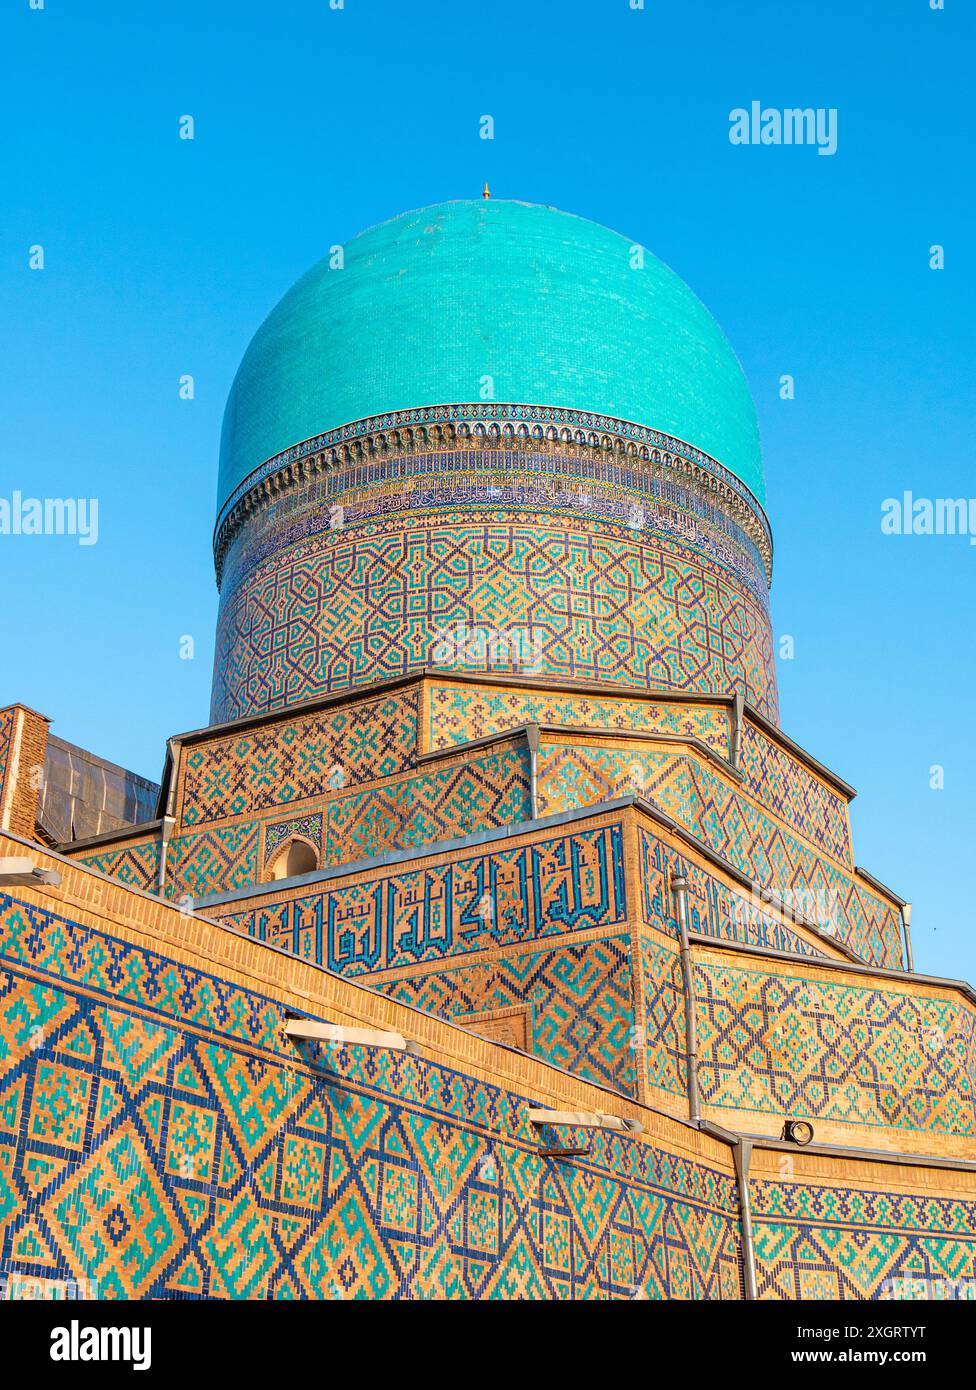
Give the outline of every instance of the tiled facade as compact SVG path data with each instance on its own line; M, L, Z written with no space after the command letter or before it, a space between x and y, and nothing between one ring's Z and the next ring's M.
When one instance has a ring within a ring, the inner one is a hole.
M0 1277L65 1281L103 1298L740 1298L743 1292L738 1201L728 1148L640 1106L645 1133L636 1137L567 1130L584 1158L546 1158L525 1111L530 1103L565 1109L616 1108L622 1103L577 1078L454 1029L413 1008L339 979L232 934L66 864L64 892L77 905L67 914L35 892L0 905ZM759 1297L967 1297L976 1269L976 1203L965 1173L863 1163L849 1174L840 1160L755 1149L750 1179ZM402 1029L421 1040L421 1055L290 1043L281 1032L287 1010L305 1013ZM678 1048L683 1022L676 1016L660 1032ZM677 1058L658 1077L681 1088Z
M341 279L318 267L267 321L234 386L227 418L214 554L220 598L210 727L171 739L155 819L46 852L33 772L43 767L46 721L21 706L0 711L0 848L57 870L0 896L0 1280L70 1281L101 1298L361 1299L883 1298L976 1295L976 993L911 972L905 903L855 866L848 807L854 791L779 731L769 592L773 562L754 410L734 354L705 310L662 265L638 278L612 256L627 244L610 232L513 203L504 214L485 202L408 215L411 243L374 228L390 265L457 246L450 292L459 344L375 328L363 382L322 317L334 293L370 297L374 259L353 253ZM451 381L461 349L481 353L488 321L503 333L510 377L565 388L552 353L575 352L575 338L538 350L557 307L588 338L587 411L515 401L403 406L368 395L419 382L413 402L436 399L422 369L434 359ZM292 1041L283 1029L296 1016L373 1034L371 1043ZM559 280L525 307L514 289L525 269L552 263ZM492 293L470 259L492 227L502 270ZM620 418L619 400L657 400L660 428ZM527 262L515 227L559 227ZM531 1107L574 1113L556 1135L529 1122ZM608 307L629 354L602 363ZM436 282L396 276L397 293L425 303ZM786 1144L789 1119L814 1125L811 1149ZM474 333L458 284L483 298ZM629 1124L615 1131L579 1123L587 1114Z
M972 1174L886 1165L869 1173L862 1164L854 1181L838 1181L837 1165L811 1156L755 1153L751 1189L759 1298L809 1300L973 1300L976 1283L976 1200Z
M472 438L438 450L389 446L385 433L301 486L279 487L272 508L262 506L259 484L253 511L220 532L218 551L222 595L214 673L213 719L231 719L434 665L471 670L517 671L631 687L744 693L763 713L775 718L776 702L765 563L754 536L766 537L765 520L739 499L724 508L713 491L682 476L660 456L617 454L610 435L606 446L517 439L512 431L494 440Z
M940 1135L952 1140L951 1150L964 1158L973 1151L976 1132L976 1006L954 991L919 985L870 983L837 969L766 962L731 962L705 952L696 962L695 977L699 1046L699 1082L704 1103L739 1115L746 1128L756 1127L762 1117L786 1115L814 1120L822 1134L829 1128L875 1130L875 1142L885 1145L888 1130L914 1131L921 1147Z
M76 1282L101 1298L739 1298L741 1291L735 1192L727 1161L701 1161L663 1122L657 1138L577 1135L589 1147L586 1162L567 1165L540 1156L538 1135L526 1121L527 1098L502 1079L454 1068L436 1056L446 1026L428 1024L425 1057L378 1053L358 1047L296 1049L281 1033L288 997L239 982L239 970L218 969L177 945L154 950L27 902L5 900L0 911L0 1274ZM375 1011L372 997L347 984L341 999ZM595 1104L577 1088L562 1104ZM557 1101L562 1074L549 1073L548 1089ZM194 929L176 913L178 934ZM476 1054L490 1046L469 1040Z
M183 830L229 819L266 815L292 803L301 804L344 788L393 776L415 766L417 750L417 686L376 698L354 701L228 735L211 737L186 747L180 766L176 814Z
M637 742L601 746L594 738L580 737L544 740L539 754L539 811L544 815L636 793L654 803L762 889L770 890L871 964L896 967L904 962L898 909L841 862L764 811L729 778L692 750L686 753Z

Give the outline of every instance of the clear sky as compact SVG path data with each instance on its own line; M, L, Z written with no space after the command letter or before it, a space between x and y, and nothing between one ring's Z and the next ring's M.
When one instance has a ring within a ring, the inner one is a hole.
M976 979L976 948L969 886L976 778L973 602L976 550L964 536L882 536L881 503L889 496L974 497L973 87L976 17L968 0L846 0L650 0L634 11L629 0L349 1L338 11L325 0L84 1L7 0L0 23L3 149L0 218L0 493L99 498L99 542L0 536L0 704L19 699L52 717L58 734L158 780L166 736L207 723L216 597L210 554L221 408L249 336L291 282L332 245L403 209L481 192L551 204L610 225L649 247L688 281L722 322L745 367L759 410L775 550L774 632L794 638L794 658L779 663L783 728L860 790L853 811L857 862L913 902L916 967ZM731 145L729 112L757 100L767 107L837 108L838 149ZM44 271L28 269L29 247L44 245ZM195 400L179 400L181 374L194 375ZM178 139L179 118L194 116L195 140ZM780 376L795 377L795 400L780 400ZM931 245L945 246L945 269L930 270ZM478 138L483 114L494 116L495 140ZM182 636L195 638L195 659L179 659ZM933 766L944 768L942 790L931 789Z

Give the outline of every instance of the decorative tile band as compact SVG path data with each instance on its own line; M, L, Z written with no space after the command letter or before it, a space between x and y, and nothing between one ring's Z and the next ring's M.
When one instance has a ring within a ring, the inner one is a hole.
M915 988L863 987L830 979L826 972L775 967L747 969L695 962L701 1095L704 1102L734 1110L832 1121L841 1124L916 1131L928 1135L971 1135L975 1133L974 1090L976 1083L976 1013L962 1001Z
M767 1299L808 1300L890 1299L969 1300L976 1298L976 1202L894 1190L878 1192L846 1184L816 1185L784 1180L752 1180L751 1191L759 1297Z
M729 507L758 521L764 538L763 547L771 558L771 537L763 509L749 489L718 461L680 439L627 421L563 408L484 402L427 407L365 418L297 444L265 461L236 488L222 508L215 527L214 550L217 561L242 514L241 504L283 475L286 482L382 451L456 445L465 440L483 443L558 444L621 454L636 461L662 463L704 482L707 489L718 490Z
M234 928L347 976L359 976L574 931L624 924L627 914L621 825L567 834L517 848L488 852L431 868L373 877L303 893L236 912L220 905L211 911Z
M811 920L868 963L894 968L903 967L901 924L897 909L854 877L853 872L768 817L700 758L684 752L602 749L588 745L543 743L538 756L539 813L550 814L630 793L645 796L750 879L758 888L773 892L799 916Z
M744 890L727 886L693 862L678 855L647 830L639 828L641 886L644 920L658 930L676 938L677 927L670 881L674 873L681 872L688 881L690 931L728 941L805 956L827 956L827 952L816 948L808 939L782 921Z
M651 700L563 693L446 682L433 679L430 685L426 738L428 750L445 750L463 742L529 723L577 725L619 733L663 733L698 739L727 760L730 752L730 722L727 707L668 703L667 698Z
M393 999L483 1032L483 1027L468 1018L507 1007L524 1006L528 1015L527 1035L522 1042L523 1049L579 1076L631 1096L637 1097L637 1049L635 1045L629 935L574 944L566 942L549 950L526 951L469 965L452 963L452 968L388 978L369 976L370 985Z
M657 1145L601 1134L587 1137L588 1159L568 1165L542 1159L525 1119L527 1099L424 1058L346 1048L297 1054L282 1038L283 1009L271 999L167 957L8 898L0 914L0 1273L82 1282L100 1298L504 1299L741 1297L734 1183L730 1175Z
M446 511L470 510L489 522L503 513L549 521L563 516L652 544L658 537L686 543L728 571L761 602L765 602L770 582L757 541L707 492L677 483L665 466L648 463L640 469L564 453L535 453L502 448L399 456L329 471L268 499L267 507L251 511L222 556L220 591L232 591L243 576L281 551L324 531L340 529L348 533L394 518L403 529L416 517Z
M158 881L159 865L159 840L154 840L135 845L125 843L99 853L73 856L78 862L134 887L155 892Z
M520 671L627 687L727 693L738 688L766 716L776 718L776 687L768 606L752 597L731 574L688 546L666 539L643 545L623 528L617 537L567 517L546 526L535 516L518 523L469 511L430 517L425 524L377 523L368 533L327 532L281 553L221 599L214 670L213 719L219 721L271 710L370 681L407 675L430 665L468 670Z
M390 777L415 765L417 742L417 688L411 688L378 698L373 697L187 745L180 761L177 806L177 827L183 829L273 809L316 796L326 796L345 788Z

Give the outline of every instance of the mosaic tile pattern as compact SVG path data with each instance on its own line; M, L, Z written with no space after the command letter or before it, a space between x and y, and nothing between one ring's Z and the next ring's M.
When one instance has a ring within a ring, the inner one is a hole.
M446 443L463 444L464 468L472 450L488 449L493 460L502 448L518 447L523 470L559 475L562 470L577 481L608 474L623 485L642 491L664 464L663 476L671 486L684 474L697 478L696 467L722 487L721 498L745 503L751 524L757 522L768 552L770 539L766 517L755 509L756 496L716 459L682 440L627 420L579 410L525 404L468 402L405 410L354 420L336 429L299 442L272 457L252 472L227 499L218 517L216 553L226 544L226 523L240 502L266 479L284 474L295 462L332 467L355 463L353 486L363 487L389 477L389 453L395 454L400 465L404 448L437 448L432 472L450 471ZM611 467L606 469L606 457L615 453ZM742 507L731 507L740 518ZM424 459L423 451L412 460Z
M527 723L586 726L615 732L664 733L697 738L723 756L729 756L729 716L725 708L585 695L557 694L541 691L443 684L431 682L427 737L430 750L448 749L456 744Z
M527 1002L530 1018L530 1032L525 1050L581 1077L636 1097L637 1051L635 1047L629 936L571 945L565 944L551 950L528 952L389 981L371 976L369 985L401 1002L465 1024L469 1016Z
M542 745L539 756L539 811L544 815L635 792L654 802L760 886L773 891L839 939L868 963L900 968L903 964L900 918L894 907L855 880L850 873L773 821L703 762L690 755L640 749L599 748L593 745Z
M974 1091L976 1084L976 1012L962 1001L903 988L865 988L824 978L824 971L792 974L695 962L699 1050L699 1081L703 1101L732 1109L947 1135L975 1134Z
M972 1300L976 1295L976 1202L894 1190L881 1192L847 1187L752 1179L751 1192L759 1297L771 1299L885 1299L913 1297Z
M5 899L0 914L0 1273L94 1281L99 1298L368 1299L431 1298L739 1298L735 1186L729 1175L647 1143L597 1133L584 1163L543 1160L525 1120L526 1099L417 1057L347 1048L295 1053L282 1036L283 1011L269 998L39 909Z
M171 837L167 855L166 898L177 899L186 896L196 897L214 891L218 885L225 891L250 886L257 882L258 826L254 821L238 825L213 827L209 830Z
M828 952L816 948L803 936L764 908L760 901L743 891L729 887L691 861L674 853L655 836L642 827L638 830L640 853L641 899L645 921L668 935L678 935L670 882L674 871L684 872L688 882L689 930L721 939L806 956L827 956Z
M739 766L745 780L745 789L762 804L800 831L809 840L833 858L853 868L853 855L846 800L805 769L797 759L775 743L752 723L745 719L743 723Z
M274 495L273 514L258 496L256 509L244 516L230 545L216 547L220 586L234 586L251 569L281 551L321 532L333 508L340 507L342 529L370 526L395 516L404 528L418 515L463 508L491 521L499 510L539 513L545 523L559 517L624 528L648 544L661 536L690 546L733 573L744 588L765 603L769 548L763 536L760 555L755 541L760 518L749 510L746 531L733 516L711 492L692 481L680 482L670 466L645 461L638 467L624 461L555 452L479 448L474 444L464 449L415 454L397 452L366 461L360 455L302 482L300 487L286 485Z
M393 776L414 765L417 735L417 690L408 690L335 708L187 746L183 751L177 813L181 829L258 813L288 803L328 794L336 789Z
M413 847L493 827L520 823L530 818L528 754L523 746L492 749L448 767L435 766L428 771L335 797L327 805L324 856L324 866L336 866L376 855L390 849Z
M266 846L288 836L279 829L301 823L312 829L317 815L322 824L314 843L321 843L321 867L337 866L378 855L388 850L407 848L471 833L484 828L518 823L530 818L528 756L523 746L502 747L476 757L391 779L344 794L338 791L323 799L322 810L292 817L218 824L172 837L168 853L166 896L175 899L188 895L195 897L252 886L259 882L258 846L262 830L265 837L264 866L268 866L273 853Z
M662 539L644 546L621 527L579 527L568 517L546 526L538 516L486 518L461 512L404 527L400 521L382 522L354 536L332 531L289 549L222 595L215 659L213 719L229 719L373 680L406 674L429 664L446 631L458 623L493 631L519 629L538 635L537 673L620 685L725 691L741 687L758 708L775 718L775 689L769 619L765 604L744 593L729 573L686 546ZM511 657L500 656L499 669L511 669Z
M130 885L148 891L154 891L158 882L159 860L159 841L152 841L133 846L124 844L99 853L72 856L78 862Z
M687 1082L684 989L678 952L645 935L640 941L645 1023L643 1042L643 1062L649 1084L683 1099L687 1098Z
M287 841L297 838L308 842L317 852L321 851L323 828L323 816L321 811L271 823L266 826L264 832L264 849L263 862L266 867L270 865L278 851Z
M341 885L324 884L321 890L269 904L234 911L234 905L219 905L207 911L237 929L350 977L440 961L448 956L533 941L549 935L622 925L627 917L621 826L617 825L556 836L534 844L469 856L456 862L418 870L405 870Z

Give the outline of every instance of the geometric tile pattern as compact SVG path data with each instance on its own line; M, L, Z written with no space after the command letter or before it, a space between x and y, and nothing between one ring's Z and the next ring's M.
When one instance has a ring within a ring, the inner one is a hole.
M368 681L403 675L434 663L445 632L458 626L490 632L518 630L537 643L536 674L640 687L722 691L740 687L765 715L776 717L771 633L766 605L728 571L679 541L657 537L645 544L624 526L588 524L569 518L497 513L487 522L483 513L458 512L380 521L354 534L336 530L295 545L246 576L236 588L225 585L218 624L212 718L217 721L266 710ZM513 670L513 655L505 650L490 660L459 661L472 669Z
M8 901L0 920L0 1273L94 1281L99 1298L349 1299L734 1298L740 1297L735 1186L729 1175L656 1145L602 1133L588 1138L586 1159L565 1163L541 1158L526 1119L527 1099L420 1057L348 1047L297 1052L282 1038L282 1006L255 992L33 907Z
M823 978L823 970L789 974L697 962L695 966L699 1051L699 1080L702 1099L710 1104L761 1113L783 1114L934 1134L969 1135L976 1133L976 1011L959 999L934 997L915 989L862 987Z
M207 831L193 832L170 838L167 857L166 898L177 899L185 895L198 896L215 890L216 885L227 891L251 885L257 881L258 827L253 821L236 825L215 827Z
M324 866L340 865L390 850L417 846L487 828L517 823L530 819L528 758L524 745L492 750L425 773L408 774L380 785L333 796L327 804L324 855Z
M678 705L659 700L654 701L484 686L431 683L426 746L435 751L530 722L608 730L616 734L665 734L698 739L727 760L729 756L730 717L726 708L706 705ZM853 862L846 800L800 764L799 758L776 744L747 718L743 722L739 767L747 793L832 857L852 868Z
M248 820L191 830L171 838L167 857L166 896L171 899L239 889L259 883L258 845L262 827L265 835L264 868L269 865L274 849L300 822L306 825L306 837L322 849L320 867L349 863L395 849L406 848L529 819L529 776L526 749L522 746L489 750L475 758L457 759L427 772L409 773L348 792L334 791L317 799L322 810L288 819ZM111 861L112 855L78 857L97 868Z
M743 583L757 592L768 586L763 557L769 555L768 532L749 495L720 465L699 455L696 461L721 474L738 498L749 503L749 516L740 509L730 515L729 498L675 472L668 459L645 451L628 457L621 451L611 463L571 446L567 449L544 440L541 428L537 440L491 438L492 426L478 439L478 425L463 447L427 449L403 448L401 438L389 452L390 436L369 436L369 420L352 427L362 442L357 455L348 451L349 429L339 438L310 440L266 462L238 489L238 500L264 477L324 447L342 446L328 469L303 479L300 487L278 490L272 509L261 507L224 529L225 507L214 544L219 587L236 585L238 578L271 555L319 533L332 505L342 505L344 526L363 526L394 515L403 518L433 510L479 512L483 518L497 519L501 504L524 513L542 511L546 519L569 517L626 526L629 533L672 536L735 571ZM453 406L455 420L467 419L482 406ZM682 452L685 447L671 438L664 447ZM386 416L382 429L388 430L395 420Z
M645 1023L643 1043L646 1061L646 1078L649 1084L676 1096L687 1097L687 1088L685 1058L686 1052L684 993L679 954L648 936L641 939Z
M621 826L616 825L565 834L517 848L492 851L421 870L404 870L344 884L324 883L319 890L292 895L286 900L235 910L232 904L207 909L239 930L349 977L414 966L420 963L582 930L618 926L627 919Z
M528 1005L531 1031L525 1050L581 1077L636 1097L636 1064L629 936L572 945L564 944L549 951L523 952L452 969L395 978L369 976L369 986L403 1003L467 1025L465 1017L508 1006ZM477 1021L469 1026L480 1032Z
M323 818L321 813L309 813L299 817L265 824L264 831L263 864L267 869L274 858L278 849L289 840L297 837L306 841L313 847L318 855L321 849Z
M333 708L195 744L183 750L178 813L180 829L260 812L285 803L323 795L342 787L391 776L413 765L416 753L416 689Z
M750 1183L759 1297L770 1299L886 1299L919 1296L929 1299L972 1299L976 1284L976 1202L887 1190L882 1192L756 1178Z
M853 879L851 872L776 823L696 756L636 748L618 749L568 743L541 747L539 755L539 808L544 815L639 791L765 889L769 889L822 926L868 963L900 968L903 964L900 921L893 906Z
M739 766L748 793L834 859L853 868L853 856L846 800L802 766L797 758L771 740L746 718L743 722Z
M694 862L678 855L648 830L640 827L638 832L644 920L666 935L677 937L676 909L670 884L673 872L683 873L688 882L688 923L690 931L745 945L790 952L797 955L826 957L828 953L819 949L764 908L761 902L743 889L721 882Z
M557 694L529 689L501 689L489 686L439 684L433 680L430 687L427 745L431 750L444 750L456 744L528 723L574 725L605 729L609 732L664 733L697 738L726 758L729 752L729 718L726 708L704 705L670 704L666 701L610 698L579 694Z
M73 856L77 861L131 886L154 892L158 880L159 858L159 841L149 841L133 845L125 844L100 853Z

